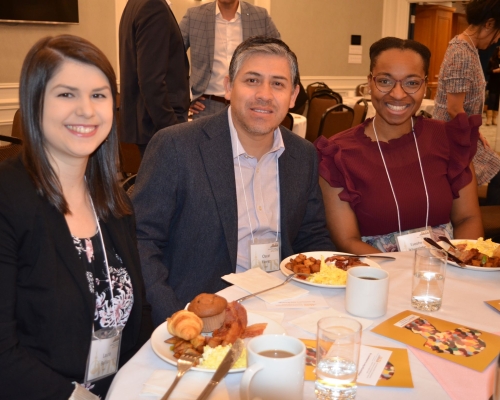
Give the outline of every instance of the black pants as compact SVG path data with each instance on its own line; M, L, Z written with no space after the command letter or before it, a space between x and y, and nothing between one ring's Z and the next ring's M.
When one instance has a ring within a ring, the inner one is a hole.
M499 101L500 93L494 93L490 91L489 93L487 102L488 110L497 111L498 111L499 107Z
M493 177L488 185L487 192L486 205L500 205L500 172Z

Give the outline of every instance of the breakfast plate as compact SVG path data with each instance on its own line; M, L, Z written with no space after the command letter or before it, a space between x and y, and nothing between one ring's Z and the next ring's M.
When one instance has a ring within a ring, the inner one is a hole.
M448 259L448 264L458 268L465 269L473 270L477 271L486 272L500 271L500 268L480 267L479 266L467 265L463 268L459 267L456 263ZM450 240L454 245L472 242L475 244L476 240L462 240L456 239L454 240ZM447 250L450 246L446 243L441 241L437 243Z
M309 252L299 253L304 255L307 257L312 257L316 259L321 259L322 255L325 259L334 255L343 255L352 256L351 254L347 253L327 251L316 251L314 252ZM294 281L308 285L313 286L332 289L345 288L345 285L333 285L316 283L301 279L297 278L292 278ZM291 259L296 257L300 254L296 254L291 256L284 259L280 264L280 269L282 273L286 276L293 274L293 271L289 270L285 266ZM363 258L362 262L366 264L371 267L377 268L381 268L377 263L367 258Z
M168 363L177 366L177 360L170 349L171 345L163 342L173 336L167 330L166 322L165 322L156 328L151 337L151 346L156 355ZM267 323L267 326L264 331L264 334L272 334L285 335L286 333L283 327L276 322L264 316L251 312L247 312L248 326L258 323ZM191 370L207 372L214 372L214 369L199 367L192 367ZM229 370L230 373L241 372L245 370L245 368L235 368Z

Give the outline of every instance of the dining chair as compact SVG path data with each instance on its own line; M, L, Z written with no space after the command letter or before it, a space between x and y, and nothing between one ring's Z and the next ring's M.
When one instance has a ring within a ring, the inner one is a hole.
M354 110L350 107L343 104L338 104L326 110L321 119L319 128L318 137L323 136L326 138L328 138L338 133L346 130L352 127L354 116Z
M417 115L419 116L423 116L425 118L432 118L432 115L426 111L425 110L421 110Z
M328 85L326 83L322 82L314 82L307 86L306 91L308 99L310 100L313 94L316 90L323 89L329 89Z
M430 99L431 99L432 93L431 89L428 85L426 88L425 98Z
M19 138L8 136L0 135L0 141L7 142L9 143L6 145L0 146L0 162L10 158L17 156L22 150L23 140Z
M290 130L290 131L293 129L294 119L291 113L287 113L284 119L281 123L280 125L281 125Z
M314 142L318 138L319 134L319 130L321 119L326 110L334 106L339 104L338 98L329 94L328 96L314 97L310 100L308 109L307 114L307 121L306 134L305 138L311 142Z
M322 88L324 89L319 89L314 92L311 97L311 101L314 98L329 98L333 97L333 98L337 99L337 103L339 104L343 103L343 99L341 95L338 93L328 88Z
M24 138L23 135L21 123L21 118L20 109L19 109L15 112L14 116L12 126L11 136L14 137L22 139Z
M352 124L353 127L358 125L362 123L366 118L366 117L368 110L368 105L367 101L363 98L360 98L355 104L353 108L354 114L354 116Z
M121 185L124 190L129 197L131 197L133 193L137 174L135 174L130 176L121 183Z
M368 83L364 83L357 85L357 86L355 90L355 96L358 97L360 96L364 96L366 92L368 87Z

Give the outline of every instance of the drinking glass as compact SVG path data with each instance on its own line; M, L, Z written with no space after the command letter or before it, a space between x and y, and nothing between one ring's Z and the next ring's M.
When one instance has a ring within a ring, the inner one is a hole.
M361 324L352 318L340 317L326 317L319 320L317 333L316 374L315 390L316 398L320 400L355 399L357 388L356 382L361 338Z
M446 253L442 250L427 248L422 248L415 251L412 292L411 303L414 308L424 311L436 311L440 309L442 302L445 278L447 258Z

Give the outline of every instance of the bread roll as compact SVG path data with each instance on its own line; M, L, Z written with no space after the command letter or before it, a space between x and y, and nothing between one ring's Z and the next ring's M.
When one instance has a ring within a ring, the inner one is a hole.
M203 326L203 321L195 314L186 310L182 310L175 313L169 318L167 320L167 328L169 333L173 335L181 338L188 341L193 339L197 337L201 333Z

